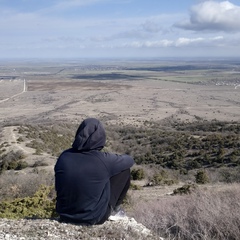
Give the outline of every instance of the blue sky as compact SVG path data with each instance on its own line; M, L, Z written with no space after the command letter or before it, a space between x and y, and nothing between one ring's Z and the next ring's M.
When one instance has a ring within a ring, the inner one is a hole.
M125 58L177 57L240 57L240 1L234 0L225 1L211 0L0 0L0 58L101 58L115 57Z

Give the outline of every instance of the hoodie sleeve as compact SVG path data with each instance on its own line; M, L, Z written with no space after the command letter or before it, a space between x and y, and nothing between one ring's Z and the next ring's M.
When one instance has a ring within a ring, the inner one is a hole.
M104 155L103 160L104 158L103 162L108 170L110 174L110 178L111 177L127 169L132 167L134 165L134 161L132 157L126 154L121 155L109 153L103 153Z

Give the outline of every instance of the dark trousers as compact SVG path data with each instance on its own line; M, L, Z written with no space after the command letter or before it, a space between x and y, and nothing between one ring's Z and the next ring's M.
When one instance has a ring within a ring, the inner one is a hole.
M107 220L111 213L112 209L113 209L117 206L121 205L125 196L126 196L128 189L129 189L131 176L130 173L130 169L128 169L114 176L110 179L110 200L109 202L107 211L104 216L98 223L98 224L102 224L103 223Z

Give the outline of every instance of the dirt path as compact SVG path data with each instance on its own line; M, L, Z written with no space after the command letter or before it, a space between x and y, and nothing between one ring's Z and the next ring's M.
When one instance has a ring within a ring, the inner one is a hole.
M235 90L236 89L239 87L240 89L240 84L239 84L235 86Z
M24 78L23 83L23 90L22 91L7 98L0 100L0 103L5 102L22 94L26 92L27 91L26 82Z
M11 126L7 127L4 127L2 133L1 143L5 143L6 146L7 144L7 151L12 151L10 150L16 151L20 150L21 151L28 155L28 154L32 154L36 151L34 149L26 147L24 142L20 142L19 143L18 138L22 136L18 133L17 126Z

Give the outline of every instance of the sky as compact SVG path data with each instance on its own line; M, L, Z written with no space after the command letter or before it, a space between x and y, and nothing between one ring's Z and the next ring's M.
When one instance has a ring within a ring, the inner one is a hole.
M240 0L223 1L217 0L0 0L0 58L137 58L194 57L240 57Z

